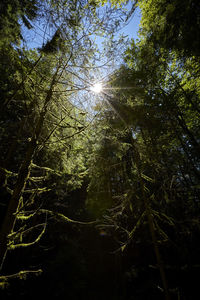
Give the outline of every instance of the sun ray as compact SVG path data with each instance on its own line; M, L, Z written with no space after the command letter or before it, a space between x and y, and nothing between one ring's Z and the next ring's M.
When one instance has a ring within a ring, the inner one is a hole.
M98 83L94 84L91 88L90 86L90 90L96 93L100 93L101 92L103 88L101 83Z

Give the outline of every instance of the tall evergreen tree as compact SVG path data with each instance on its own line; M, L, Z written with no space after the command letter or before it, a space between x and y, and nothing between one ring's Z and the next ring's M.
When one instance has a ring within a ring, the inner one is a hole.
M22 7L21 2L16 4L17 9L14 15L13 6L5 6L5 12L4 17L14 21L16 28L15 35L9 33L8 46L10 50L9 54L5 53L2 45L2 54L8 61L11 56L16 65L9 65L6 69L8 77L4 80L2 75L4 86L2 106L3 115L1 138L3 142L1 149L2 153L1 176L2 193L7 195L4 199L5 212L1 213L3 218L0 236L1 250L1 267L3 267L7 252L17 248L25 248L39 242L45 231L47 220L38 226L34 223L37 219L36 215L44 214L54 216L53 212L47 209L40 209L43 201L40 195L50 188L42 186L45 184L52 184L54 174L61 187L66 182L65 190L72 190L80 186L85 174L84 158L80 152L81 144L84 140L80 133L89 125L81 108L76 106L73 96L80 90L88 89L91 82L86 77L94 59L96 48L91 36L97 32L102 33L113 33L112 16L116 15L116 11L110 7L105 9L106 17L96 10L97 4L90 6L90 1L71 1L67 2L47 1L39 3L39 10L36 2L26 2ZM23 49L16 41L22 39L20 24L21 17L26 26L31 30L38 27L38 20L45 22L45 27L42 45L36 51ZM74 222L58 212L57 217L59 216L67 222ZM42 227L41 231L35 235L31 232L37 227ZM34 239L25 243L27 233ZM37 16L38 18L35 24L29 23ZM6 32L7 26L2 27L2 32ZM27 229L25 220L28 220L29 228ZM18 131L13 137L13 129ZM5 148L9 140L9 149ZM14 70L15 78L11 75ZM49 176L49 172L53 175Z

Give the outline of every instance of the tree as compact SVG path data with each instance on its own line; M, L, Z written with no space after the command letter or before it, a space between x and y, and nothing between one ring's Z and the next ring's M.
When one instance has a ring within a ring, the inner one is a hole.
M139 6L142 12L141 29L141 33L143 37L148 41L153 43L156 49L160 48L164 48L170 50L174 50L178 52L182 56L199 56L200 39L199 32L199 23L200 9L199 2L195 0L193 1L173 1L173 3L169 3L168 1L153 1L139 1Z
M2 267L8 250L30 246L40 241L46 229L47 219L37 226L34 219L35 215L42 214L59 217L68 222L74 222L60 213L55 214L47 209L40 209L41 194L47 192L49 187L44 187L43 183L52 184L53 176L61 177L60 186L65 179L68 190L73 189L80 185L85 175L85 169L83 157L80 153L80 143L85 139L80 137L84 129L88 127L89 123L84 116L85 112L75 105L73 97L78 91L86 89L91 83L88 74L96 48L91 38L94 33L105 30L109 33L113 33L114 27L111 22L113 14L117 15L114 9L106 9L109 17L102 16L102 12L96 12L96 5L90 7L88 1L83 1L58 2L53 1L42 3L37 14L45 24L44 34L42 44L38 51L26 50L18 45L11 45L9 54L1 52L8 61L11 57L17 67L9 65L7 69L8 77L5 81L2 79L5 89L2 106L4 112L2 125L4 129L1 136L3 143L1 148L3 156L1 171L2 175L1 181L3 190L9 193L4 204L7 208L2 225L0 236L1 244L1 267ZM24 16L24 11L20 5L19 13L10 16L15 19L18 30L16 37L20 37L18 18L23 17L31 31L30 23ZM14 139L12 128L9 123L13 117L15 121L14 128L20 127ZM24 242L23 238L29 233L35 238L30 242ZM43 227L39 233L32 235L33 229ZM8 151L4 151L7 140L11 140ZM30 227L26 229L25 220L34 220L29 223ZM32 26L33 30L38 26L37 21ZM14 70L15 74L14 81L11 75ZM10 44L16 39L11 36ZM51 167L44 165L48 163Z
M119 241L122 241L121 250L125 252L128 246L132 250L142 241L150 251L145 240L149 240L145 226L145 215L152 214L152 219L148 222L154 226L155 239L153 243L159 245L160 251L168 268L166 273L170 274L170 267L179 274L179 266L189 260L187 251L179 257L181 249L194 246L199 248L196 243L196 238L190 242L184 233L179 237L180 226L191 233L199 231L198 215L199 211L199 158L199 79L199 64L195 57L189 57L184 60L180 59L179 53L160 48L156 48L152 40L148 41L146 35L136 46L134 41L127 51L124 64L110 79L105 91L105 98L110 86L112 93L112 98L108 97L106 112L109 111L111 117L103 119L108 128L113 128L106 132L107 150L113 143L117 144L115 139L121 142L120 135L116 135L120 129L121 134L125 134L125 127L129 132L129 148L131 158L127 158L126 150L122 151L121 156L127 159L129 167L121 176L120 182L127 182L130 192L123 194L126 190L124 185L122 191L111 195L111 202L113 206L108 209L102 227L105 231L111 230L114 234L119 233ZM97 153L104 153L103 159L107 164L95 164L94 174L99 174L99 169L111 170L112 164L108 165L109 150L103 151L105 146L101 143ZM180 277L181 287L177 293L181 293L181 289L188 293L184 287L185 275L181 272ZM198 256L194 255L191 269L198 261ZM144 209L143 200L148 199L148 209ZM178 281L170 282L169 285L174 287L179 285ZM133 136L135 140L134 144L130 143ZM119 200L115 206L114 198ZM94 180L96 189L98 180ZM144 246L140 245L141 254ZM112 152L112 163L115 157ZM166 300L170 297L166 294Z
M1 4L1 9L0 32L0 40L1 46L8 47L10 43L13 43L18 44L23 37L21 31L21 23L27 27L28 29L32 28L31 21L35 19L38 13L39 5L40 5L38 1L36 0L29 0L21 1L16 0L12 1L2 1Z

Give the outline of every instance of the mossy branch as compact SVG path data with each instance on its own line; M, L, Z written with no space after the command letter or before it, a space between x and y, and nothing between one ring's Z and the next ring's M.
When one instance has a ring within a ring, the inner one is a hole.
M25 280L27 276L28 275L32 274L37 276L41 274L42 272L42 270L40 269L36 270L23 270L17 273L9 275L6 275L0 276L0 288L4 289L5 288L9 285L8 281L13 279L20 278L18 279L23 279Z
M33 177L29 177L29 180L32 182L40 182L44 180L45 180L46 176L35 177L31 176Z
M88 222L80 221L73 220L66 216L60 213L44 209L40 209L39 212L41 213L45 213L49 215L59 219L60 220L65 222L77 224L84 225L92 225L97 223L97 220Z
M140 226L142 224L142 220L143 220L146 214L146 209L139 218L136 224L129 234L129 240L122 246L120 248L122 252L124 251L129 242L133 237L136 231Z
M20 238L25 234L27 234L33 230L39 227L44 226L45 226L45 223L40 223L42 224L38 224L29 228L25 229L26 227L26 225L22 227L16 232L12 232L12 233L8 235L8 239L18 239L16 238L20 239L18 238L22 239Z
M45 222L43 230L41 232L38 236L33 242L29 243L28 243L12 244L8 245L8 250L14 250L18 248L23 248L31 246L39 242L41 238L45 232L46 228L46 224Z
M151 209L153 215L155 216L161 221L165 223L167 223L171 226L174 226L175 224L175 220L171 217L170 217L165 214L152 209L152 211Z
M15 177L19 174L17 173L15 173L8 170L4 168L0 167L0 172L1 172L7 177L11 177L11 176Z
M32 163L31 166L34 168L42 170L53 173L59 176L62 176L62 174L48 167L44 167L36 165L37 164Z
M36 212L34 212L28 215L24 215L25 212L21 212L23 213L17 214L17 219L22 220L24 221L29 219L33 217L34 215L35 217Z
M24 193L32 193L36 192L38 194L45 192L51 191L53 189L45 187L43 188L29 189L24 190Z

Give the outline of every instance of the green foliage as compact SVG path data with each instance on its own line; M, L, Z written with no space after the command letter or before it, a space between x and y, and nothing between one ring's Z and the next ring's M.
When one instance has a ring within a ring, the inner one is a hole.
M160 48L164 47L170 50L175 50L184 55L189 56L199 56L200 38L199 36L200 24L199 22L200 12L199 0L187 1L177 0L170 3L169 1L161 0L156 1L152 0L144 1L139 1L139 6L142 12L141 29L141 36L149 41L153 42L156 48Z
M2 261L7 250L9 255L4 268L12 264L13 255L10 249L27 259L26 266L30 266L31 248L34 254L35 265L40 265L43 258L42 247L48 252L58 241L64 245L52 264L51 272L58 272L56 263L66 261L65 272L68 282L76 282L77 272L85 275L86 260L91 260L85 249L92 249L92 253L98 252L102 274L106 273L105 252L109 254L118 247L117 257L128 261L121 267L111 267L110 273L121 274L116 281L121 289L119 296L124 299L148 297L150 290L154 299L162 299L155 287L160 286L160 281L154 256L152 244L160 249L167 267L167 275L183 276L183 268L192 268L199 265L199 202L200 198L199 181L200 145L199 127L200 67L198 57L199 6L196 1L176 1L169 3L163 0L155 1L134 1L132 11L138 2L142 11L141 40L136 44L132 41L126 51L123 65L110 76L105 89L112 88L112 97L105 93L105 100L96 104L96 115L92 123L90 117L82 108L79 102L78 91L87 88L90 81L90 66L94 69L94 62L96 55L93 34L112 35L116 29L112 19L117 19L120 6L126 5L128 1L41 1L4 1L2 5L3 13L0 22L0 60L1 107L0 150L1 161L0 169L1 223L5 216L10 229L4 233L5 225L0 236L4 246ZM37 16L44 25L44 39L38 49L26 49L21 46L21 22L31 31ZM30 272L41 273L40 269L20 272L0 277L0 286L5 287L10 279L23 278ZM96 225L96 242L94 246L88 228L84 234L79 225ZM185 289L183 280L170 280L171 290ZM80 278L78 292L82 291L86 279ZM75 260L70 271L66 271L71 257ZM92 217L101 219L96 222L87 221ZM80 97L81 102L85 95L82 90ZM154 239L149 234L149 230L155 234ZM12 200L16 209L5 211L13 207ZM121 295L125 288L127 295ZM85 238L85 248L81 245ZM71 275L74 265L76 271ZM141 290L137 282L142 283ZM19 265L14 263L17 270Z
M122 4L127 4L128 1L126 0L119 0L121 1L117 0L113 0L109 1L111 4L112 5L116 7L121 7L124 5ZM100 3L103 5L107 4L108 2L107 0L99 0L95 2ZM132 2L137 3L137 0ZM93 2L92 0L91 2Z
M42 242L46 233L47 218L40 214L42 212L41 207L45 202L45 211L51 218L55 217L53 210L56 207L60 208L70 193L75 190L81 189L88 173L87 166L87 161L89 154L87 148L88 144L87 139L90 133L89 121L85 112L76 103L76 96L78 91L86 88L85 77L93 63L96 48L92 37L95 33L112 34L116 27L112 23L112 16L116 14L116 10L110 7L102 8L106 14L97 12L98 5L88 6L89 1L46 1L42 2L32 1L9 1L2 4L0 55L3 62L0 68L0 79L2 88L1 107L1 125L0 138L1 170L0 179L3 210L1 212L2 227L0 232L1 246L0 257L1 265L3 265L8 250L23 251L30 246L34 247ZM30 44L26 45L26 40L21 36L25 26L29 30L31 38L33 34L39 35L43 32L42 48L30 49ZM57 212L56 216L70 223L84 224L66 217L62 212ZM40 33L37 29L41 22L43 26Z
M151 226L148 215L151 216L155 233L153 244L159 246L167 265L178 273L179 265L188 260L190 254L186 248L196 242L187 239L184 233L180 234L180 224L184 225L184 232L192 232L193 222L198 222L200 193L198 189L199 181L199 165L200 161L199 152L199 65L197 47L191 44L184 45L191 28L181 32L179 45L172 37L171 44L164 44L167 38L173 31L173 21L166 23L158 8L163 11L167 8L162 1L140 1L143 14L141 33L141 39L136 46L133 40L126 52L124 65L120 67L110 79L106 87L112 89L112 97L107 97L104 109L104 114L100 117L101 131L97 133L100 138L93 152L94 156L90 168L92 175L90 179L88 205L93 212L99 211L103 214L102 229L118 238L119 242L119 249L128 255L137 249L142 252L145 243L145 253L152 250L146 250L147 244L152 242L148 233L147 224ZM123 142L128 142L129 147L123 149ZM113 190L109 187L111 181L115 182ZM200 261L197 254L193 261ZM143 255L139 264L144 265ZM178 19L180 14L176 13L173 17ZM135 276L131 274L133 283L135 281ZM183 21L177 31L184 26ZM114 180L119 175L119 182ZM186 251L179 257L182 250ZM138 265L137 257L134 263ZM166 39L161 34L166 34ZM125 136L130 138L125 141ZM176 243L177 249L173 248ZM194 17L194 22L198 21Z
M0 31L0 47L14 43L18 44L23 37L22 37L20 25L21 21L22 21L25 26L29 29L32 28L31 21L37 16L38 8L39 4L37 0L29 0L21 1L17 0L5 1L3 0L1 3L1 8Z
M61 34L60 29L57 29L52 38L49 42L48 40L47 43L42 47L41 51L47 54L50 53L56 53L62 46Z

